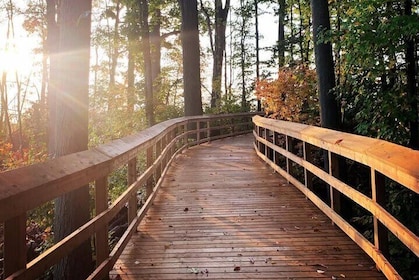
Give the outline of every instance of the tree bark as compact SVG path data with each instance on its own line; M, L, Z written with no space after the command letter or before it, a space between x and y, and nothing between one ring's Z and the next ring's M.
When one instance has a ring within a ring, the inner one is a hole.
M184 92L185 112L185 116L202 115L201 83L200 78L200 53L199 38L198 21L197 0L178 0L181 9L182 19L181 37L182 45L183 67Z
M139 0L140 16L140 24L141 28L140 30L142 45L145 79L145 87L146 117L148 126L151 126L155 124L154 112L153 83L152 78L152 65L150 53L150 34L148 20L148 14L149 16L148 7L148 1L144 0Z
M332 53L332 47L330 42L319 42L318 38L320 33L330 30L330 22L328 6L328 0L311 0L314 44L316 71L318 80L318 84L320 104L320 114L322 127L334 129L340 129L340 112L337 101L332 91L335 86L335 80L334 65Z
M53 67L57 73L56 80L51 80L52 84L56 86L56 94L54 118L55 129L54 158L87 149L88 141L88 99L89 77L90 38L91 16L91 0L60 0L59 29L60 36L58 50L58 64ZM89 220L90 216L89 204L90 200L88 185L57 199L55 203L55 214L54 237L57 242ZM90 240L87 240L59 263L54 272L54 279L86 279L92 267L92 256Z
M278 11L278 59L278 68L284 67L285 63L285 12L286 14L285 0L279 0L278 2L279 6Z
M224 8L221 0L215 0L215 43L213 57L212 89L211 100L211 108L218 108L221 104L221 86L222 70L224 54L226 45L226 34L225 36L228 12L230 5L230 0L226 0Z
M259 17L258 4L259 0L254 0L255 16L255 24L256 50L256 81L259 82L260 76L260 64L259 45ZM257 101L257 111L261 111L262 109L261 105L261 101L259 98Z
M415 38L413 37L406 40L406 56L407 68L406 72L407 76L407 96L409 100L410 105L413 117L410 121L409 125L410 133L409 146L414 149L419 149L419 130L418 101L418 97L416 81L416 67L417 59L415 56ZM412 0L405 0L405 13L408 17L412 15Z

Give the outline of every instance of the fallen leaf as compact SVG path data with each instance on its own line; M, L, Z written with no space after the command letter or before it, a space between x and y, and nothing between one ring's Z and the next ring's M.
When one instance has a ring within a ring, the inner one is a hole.
M346 275L342 274L340 274L340 277L345 278L346 278Z
M338 278L336 276L332 276L331 279L336 280Z
M237 272L241 270L242 269L238 266L235 266L234 269L235 272Z
M253 258L249 258L249 260L251 264L255 264L255 260Z
M141 263L138 261L133 262L137 265Z
M317 273L322 274L326 273L325 272L324 270L318 269L317 268Z
M184 208L184 212L186 212L190 210L188 209L190 208L186 207Z
M188 270L190 273L197 274L199 273L199 270L195 268L191 268Z

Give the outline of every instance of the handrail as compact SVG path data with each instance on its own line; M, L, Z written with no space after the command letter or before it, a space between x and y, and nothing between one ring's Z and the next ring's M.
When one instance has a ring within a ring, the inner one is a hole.
M419 194L419 152L414 150L384 141L313 126L264 118L256 116L253 117L255 141L254 147L259 157L261 158L302 192L367 253L375 262L378 268L389 279L402 279L396 270L385 257L388 231L392 232L406 247L419 257L419 237L385 210L384 197L384 177L389 178L415 193ZM372 214L374 223L374 245L370 242L340 215L339 194L341 193L359 205ZM369 167L371 176L371 198L360 192L338 179L339 167L338 156L360 163ZM312 191L312 180L315 175L330 186L330 206ZM329 170L325 171L313 164L311 152L313 148L322 149L327 155ZM291 174L292 164L298 164L304 171L304 178L300 180ZM297 155L293 150L295 140L302 144L303 155ZM280 157L285 160L285 166L280 164ZM280 139L284 140L284 146Z
M4 223L4 270L6 279L35 279L70 253L74 248L95 235L96 245L96 268L88 279L101 279L106 277L124 248L135 229L144 216L161 184L163 176L174 157L185 148L217 139L252 132L251 118L256 113L239 113L207 116L185 117L165 121L136 134L100 146L87 151L72 154L38 164L0 173L0 223ZM30 262L26 264L26 212L67 193L87 185L94 184L95 188L96 216L75 231ZM107 178L113 171L128 164L127 174L128 182L127 189L108 207ZM125 205L128 205L128 228L110 253L109 250L107 225ZM137 159L140 153L147 154L147 170L141 174L137 174ZM146 203L137 210L137 191L146 185Z

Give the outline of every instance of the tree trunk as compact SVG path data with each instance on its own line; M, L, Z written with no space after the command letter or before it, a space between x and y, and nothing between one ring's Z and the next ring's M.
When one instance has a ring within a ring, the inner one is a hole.
M47 48L49 59L49 73L47 89L48 117L48 153L50 158L53 158L55 153L55 138L56 134L55 130L56 112L56 87L53 83L58 81L58 77L57 77L59 65L57 51L58 51L59 29L56 20L58 4L58 0L47 0L47 10L46 14L47 26Z
M418 97L416 81L416 66L417 60L415 56L415 37L406 40L406 47L407 77L407 94L409 101L413 117L410 121L409 125L410 129L410 133L409 146L414 149L419 149L419 134ZM405 13L408 17L412 15L412 0L405 0Z
M120 17L121 5L120 0L117 0L116 3L115 19L114 26L112 42L109 49L111 54L110 58L109 85L108 108L110 110L117 109L118 105L116 95L117 94L116 90L116 71L118 63L119 55L119 40L120 34L119 30L120 26Z
M182 43L183 67L184 92L185 112L185 116L202 115L201 83L200 78L200 53L199 38L198 21L197 0L178 0L181 8L182 20L181 39Z
M327 128L336 129L340 129L340 112L337 101L332 91L335 86L335 79L334 66L332 52L332 48L331 43L319 42L318 38L320 33L330 30L330 22L328 6L328 0L311 0L314 44L316 70L318 81L320 108L321 125Z
M148 7L148 1L144 0L139 0L140 16L140 30L142 45L145 79L145 87L146 117L148 126L152 126L155 122L154 115L153 85L152 76L152 68L150 52L150 36L148 20L148 14L149 16Z
M151 25L150 39L151 49L151 73L153 84L153 91L154 95L160 93L161 87L161 79L160 77L161 71L161 16L162 18L160 7L158 7L152 12Z
M52 84L56 85L55 122L55 138L54 153L56 157L88 149L88 100L89 78L90 37L91 17L91 0L60 0L60 7L59 19L60 37L58 49L59 65L54 67L58 72L56 77L58 81L51 80ZM89 203L90 199L88 186L84 186L57 199L55 203L55 216L54 235L56 243L62 239L89 220L90 216ZM87 240L57 265L54 274L54 279L86 279L92 267L92 256L90 240Z
M242 86L241 103L241 107L244 108L247 106L247 100L246 87L245 89L246 84L245 81L246 77L245 73L246 65L245 66L246 60L245 38L246 20L244 15L244 1L242 0L240 2L240 7L242 15L241 17L240 36L240 57L241 79Z
M279 0L278 2L279 6L278 11L278 58L278 64L279 68L283 67L285 64L285 12L286 14L285 0Z
M255 27L256 47L256 81L259 82L260 76L260 66L259 47L259 21L258 2L260 0L254 0L255 10ZM261 106L261 102L259 98L257 101L257 111L261 111L262 110Z
M221 104L221 91L222 71L223 61L226 44L226 34L225 36L228 12L230 5L230 0L227 0L223 9L222 0L215 0L215 44L213 56L213 64L212 85L211 104L211 108L218 108Z

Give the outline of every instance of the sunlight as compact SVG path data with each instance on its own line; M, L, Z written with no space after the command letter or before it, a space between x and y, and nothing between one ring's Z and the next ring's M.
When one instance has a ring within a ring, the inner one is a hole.
M25 40L22 39L22 42L18 42L21 44L9 44L9 46L1 47L0 50L0 73L7 72L5 73L11 74L16 72L20 74L24 74L30 72L32 66L32 62L33 58L30 53L23 49L19 48L19 45L25 45Z

